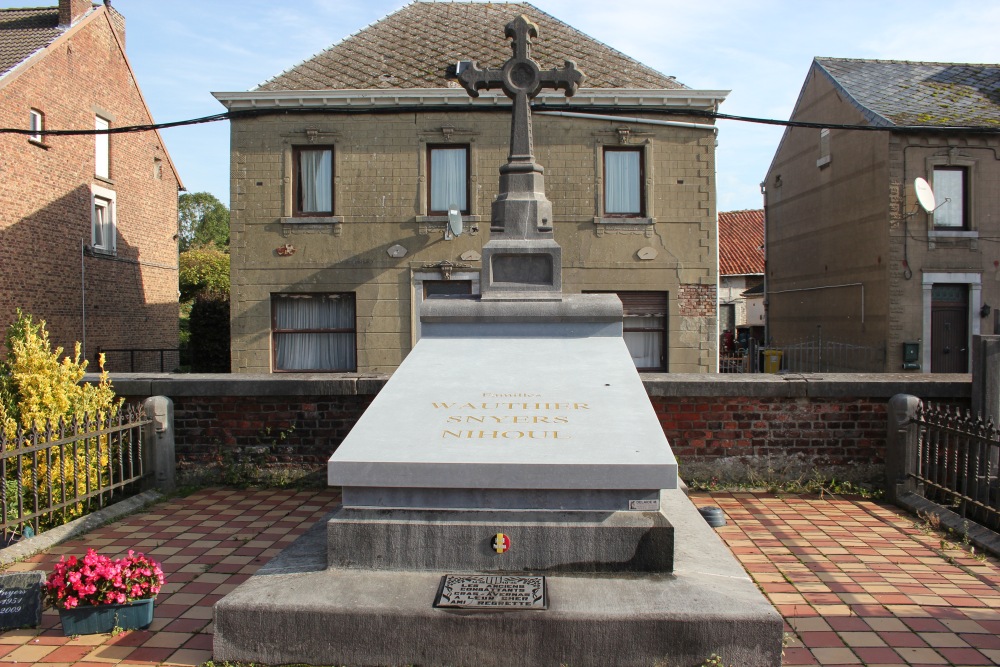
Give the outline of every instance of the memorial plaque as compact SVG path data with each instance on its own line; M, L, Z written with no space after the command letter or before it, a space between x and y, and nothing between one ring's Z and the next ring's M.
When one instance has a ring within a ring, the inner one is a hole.
M41 624L42 602L42 585L46 576L40 571L0 574L0 630L5 630L29 627L36 627Z
M434 606L480 610L548 609L544 576L525 576L459 575L449 574L443 576Z

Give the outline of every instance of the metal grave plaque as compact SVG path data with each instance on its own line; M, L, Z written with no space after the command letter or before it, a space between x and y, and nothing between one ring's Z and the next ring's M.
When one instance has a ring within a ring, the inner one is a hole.
M448 574L443 576L434 606L480 610L547 609L545 577L541 576L481 575L462 575Z

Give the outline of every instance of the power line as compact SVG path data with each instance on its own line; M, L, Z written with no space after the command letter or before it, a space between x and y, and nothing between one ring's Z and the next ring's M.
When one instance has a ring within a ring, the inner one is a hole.
M315 114L330 114L343 115L396 113L420 110L428 112L456 112L455 106L424 106L406 107L401 106L369 108L358 107L346 108L260 108L232 111L195 118L171 122L114 127L100 130L95 129L41 130L14 128L0 128L0 134L63 136L136 133L179 127L270 115ZM1000 134L1000 126L982 125L954 126L931 126L893 125L885 126L827 123L771 119L727 114L711 111L668 109L653 109L642 107L621 107L610 111L605 107L599 107L605 114L642 112L664 115L691 116L710 119L798 128L831 129L878 132L919 133L953 133ZM536 104L531 107L535 110L565 110L565 105ZM495 112L497 107L472 107L461 111L474 111ZM583 105L574 109L587 110L590 105Z

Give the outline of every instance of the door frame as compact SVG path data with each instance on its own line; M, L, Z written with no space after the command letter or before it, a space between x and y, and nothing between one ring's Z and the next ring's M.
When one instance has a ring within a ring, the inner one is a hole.
M959 283L968 285L968 332L969 338L967 350L968 357L967 367L972 369L972 337L981 333L979 312L981 307L981 273L955 273L935 272L922 274L923 307L922 320L921 366L924 373L931 373L931 332L932 288L935 283Z

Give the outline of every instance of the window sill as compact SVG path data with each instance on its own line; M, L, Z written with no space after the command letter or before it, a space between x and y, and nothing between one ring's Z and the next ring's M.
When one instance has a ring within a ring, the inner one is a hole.
M95 180L96 180L111 186L115 186L115 181L107 177L103 177L98 175L94 175Z
M939 239L943 240L948 239L979 239L979 233L975 230L965 230L957 229L953 231L946 229L940 228L931 230L927 233L930 239Z
M30 144L46 150L47 150L51 147L49 145L40 140L32 138L29 138L28 140Z
M94 257L111 258L116 257L116 250L93 246L87 246L90 252L89 254Z
M416 222L421 224L428 223L448 223L448 215L418 215L415 219ZM474 223L480 223L483 216L462 214L462 218L463 222Z
M282 229L282 235L286 237L291 233L314 233L328 230L335 236L340 236L344 220L343 216L313 216L311 217L303 216L301 217L284 217L280 218Z
M655 218L643 217L595 217L593 223L603 225L652 225L656 222Z
M816 167L821 169L831 164L832 158L831 156L825 156L820 158L816 162Z

